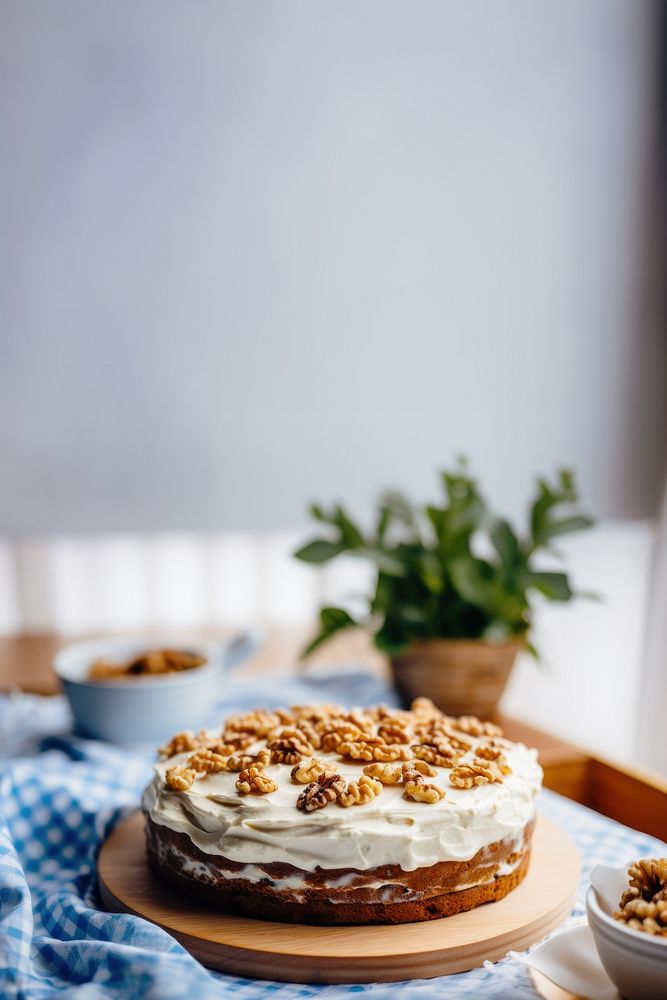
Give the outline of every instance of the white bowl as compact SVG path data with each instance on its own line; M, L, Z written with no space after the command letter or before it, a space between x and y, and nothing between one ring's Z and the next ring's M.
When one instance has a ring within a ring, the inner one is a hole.
M586 903L588 918L600 959L608 975L626 1000L665 1000L667 996L667 939L661 939L633 929L612 917L605 902L601 900L593 885L587 890Z
M222 692L224 671L252 654L258 644L258 637L249 632L226 644L161 636L126 638L108 638L74 644L60 650L54 658L53 667L67 696L80 734L122 744L162 742L179 730L196 728L203 724ZM90 667L97 659L124 662L149 650L166 647L191 651L205 657L206 663L189 670L161 675L138 676L122 680L94 681L87 678Z

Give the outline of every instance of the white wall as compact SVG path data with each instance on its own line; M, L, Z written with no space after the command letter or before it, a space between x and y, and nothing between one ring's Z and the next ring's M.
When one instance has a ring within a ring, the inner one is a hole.
M507 0L502 3L389 0L197 0L114 0L3 0L0 38L0 633L21 627L63 629L306 621L321 595L336 596L348 579L337 568L314 583L286 555L308 498L342 496L363 513L380 487L395 483L424 498L435 489L434 469L466 450L499 508L518 515L534 474L564 462L578 466L589 510L620 523L574 543L571 556L583 582L608 594L606 606L546 610L539 623L552 674L521 664L507 695L507 708L611 753L634 755L652 532L649 525L666 471L665 344L651 291L650 221L661 213L651 193L656 83L656 4L608 0Z
M603 524L590 533L570 537L561 547L579 588L599 594L599 600L562 605L543 603L536 618L535 641L543 655L539 664L527 656L519 658L503 700L503 707L508 713L618 761L638 760L641 755L638 721L642 686L642 662L655 533L652 525L646 522ZM654 733L653 754L643 756L644 763L657 767L661 755L667 754L667 729L663 726Z
M652 561L650 590L647 596L647 624L643 648L643 671L637 699L636 725L638 753L640 761L667 775L667 727L665 723L665 707L667 700L667 498L667 488L662 503Z
M502 508L517 510L533 474L563 461L578 465L590 505L600 516L641 518L653 513L665 455L663 354L641 287L652 115L654 6L617 0L468 2L202 0L198 3L4 0L1 37L0 284L0 532L26 535L73 531L272 529L299 525L307 497L344 495L363 510L380 486L395 482L423 495L433 488L433 468L467 449Z

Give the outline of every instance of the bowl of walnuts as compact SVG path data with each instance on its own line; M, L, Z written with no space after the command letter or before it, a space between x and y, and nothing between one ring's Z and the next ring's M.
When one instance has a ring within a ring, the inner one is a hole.
M618 868L599 865L593 870L586 900L588 920L600 959L607 973L626 1000L664 1000L667 995L667 857L641 859Z
M195 728L204 723L207 715L223 693L223 677L228 670L252 654L259 644L259 637L248 631L227 642L203 642L199 639L186 640L169 636L124 638L112 637L70 645L59 651L54 659L53 668L69 701L78 734L123 745L137 743L161 741L179 727Z

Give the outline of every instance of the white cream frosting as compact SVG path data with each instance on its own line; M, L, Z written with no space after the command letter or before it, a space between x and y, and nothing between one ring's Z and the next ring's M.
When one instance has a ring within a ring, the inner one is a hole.
M155 823L186 834L203 853L222 856L246 866L282 862L303 870L351 868L363 870L386 864L398 864L406 872L445 861L468 861L483 847L503 839L521 845L525 826L535 817L535 798L543 778L536 751L505 740L504 755L512 771L501 782L460 789L451 786L447 769L437 768L437 777L427 779L445 790L445 798L432 805L403 798L403 785L385 786L378 796L364 805L342 808L334 804L308 814L296 808L296 799L305 786L292 783L288 765L269 765L264 772L278 783L278 790L266 796L240 796L235 787L236 773L220 772L198 780L185 792L174 791L164 783L166 769L187 762L188 752L157 763L154 777L144 793L143 807ZM359 777L363 765L317 751L317 756L333 761L347 781ZM463 756L463 763L475 752Z

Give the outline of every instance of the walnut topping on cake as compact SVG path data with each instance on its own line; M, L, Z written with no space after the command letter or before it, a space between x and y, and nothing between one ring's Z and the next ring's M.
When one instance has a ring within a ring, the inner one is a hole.
M222 734L220 743L224 747L230 748L228 752L237 752L247 748L253 744L258 738L256 734L245 732L237 733L226 729Z
M304 759L293 767L290 774L291 780L296 783L303 784L307 784L316 780L319 776L327 771L335 770L336 765L317 757Z
M405 788L404 794L405 798L432 804L437 802L445 796L444 792L439 786L425 781L425 776L434 777L437 772L425 761L418 759L404 763L402 767L402 776Z
M477 718L473 716L462 716L452 720L453 727L463 733L476 737L480 736L499 737L503 735L502 729L495 724L487 721L481 721Z
M165 779L168 786L178 791L187 791L193 784L196 777L196 772L192 769L180 766L175 766L166 770Z
M227 761L226 757L209 749L202 749L191 755L188 760L188 766L195 771L210 773L217 773L226 770Z
M503 773L496 761L487 761L476 756L471 762L458 764L450 773L450 783L459 788L471 788L476 785L498 782L502 782Z
M259 710L229 716L217 734L179 732L160 751L162 758L190 754L164 776L167 786L175 791L190 789L198 776L203 790L209 787L213 776L227 772L240 772L236 787L239 794L265 794L279 785L282 766L290 767L290 783L307 786L294 802L300 810L312 811L338 799L341 805L364 805L378 795L383 786L403 784L405 798L433 803L445 798L441 787L424 779L437 777L437 768L447 768L452 787L467 790L482 784L501 783L510 770L504 752L510 744L496 725L468 716L454 718L440 711L430 700L419 698L409 710L382 707L346 710L337 705L296 705L289 709ZM345 778L338 775L334 753L346 768ZM358 777L350 768L359 767Z
M345 781L340 775L332 771L326 771L319 775L317 780L308 784L297 800L297 808L309 812L325 807L331 802L335 801L345 790Z
M392 785L397 783L401 780L402 776L401 766L388 763L374 763L365 766L363 769L364 774L379 781L384 785Z
M301 729L285 727L281 730L278 736L267 743L267 747L271 752L271 762L293 765L297 763L304 757L312 756L314 749L307 737Z
M273 730L281 725L281 719L277 713L273 713L262 710L258 710L241 716L233 716L227 719L225 726L225 733L253 734L257 737L267 736Z
M483 745L479 745L476 751L476 757L487 761L494 762L504 775L511 773L510 769L505 760L502 751L498 748Z
M438 786L431 783L427 783L421 778L418 780L408 780L405 784L405 797L417 801L433 804L444 798L445 792Z
M358 742L346 741L340 744L337 749L341 756L347 757L357 761L367 761L390 762L396 760L403 759L407 752L406 748L400 745L387 746L380 737L373 737L369 736Z
M327 721L333 717L339 717L344 715L345 711L340 705L329 703L314 705L298 705L292 706L290 713L292 717L292 722L300 722L305 721L316 724L322 721Z
M234 754L239 752L239 747L231 743L226 743L219 740L213 740L203 745L203 747L212 751L217 754L226 758Z
M306 720L299 720L299 728L313 748L317 750L321 749L322 738L321 734L315 726Z
M462 756L462 752L453 747L450 743L443 740L436 740L432 742L419 744L411 746L412 755L417 758L441 767L451 768L455 766Z
M268 765L271 758L271 752L267 749L263 749L254 754L239 754L230 756L227 761L226 767L229 772L239 772L251 766L255 766L261 769Z
M363 741L366 735L363 731L356 726L346 721L332 723L331 728L325 730L321 738L321 743L322 749L328 752L336 751L342 743Z
M405 718L390 716L378 725L377 734L386 744L406 744L410 742L410 734L408 728L408 724Z
M406 762L402 765L402 777L404 781L411 779L417 780L421 777L433 777L437 775L436 769L431 767L429 763L421 759L413 759Z
M431 699L424 697L419 697L414 699L411 705L411 712L422 719L443 718L444 714L437 708Z
M278 790L278 785L274 780L270 778L258 767L253 766L241 771L236 782L236 787L240 795L246 795L252 793L261 795L265 795Z
M337 801L338 805L345 807L367 803L381 793L383 785L380 781L363 773L357 781L348 782L346 789L338 796Z
M158 753L161 759L165 759L169 758L177 754L189 751L193 751L198 748L206 745L206 741L202 734L195 735L189 731L183 731L174 735L170 741L164 746L159 748Z

